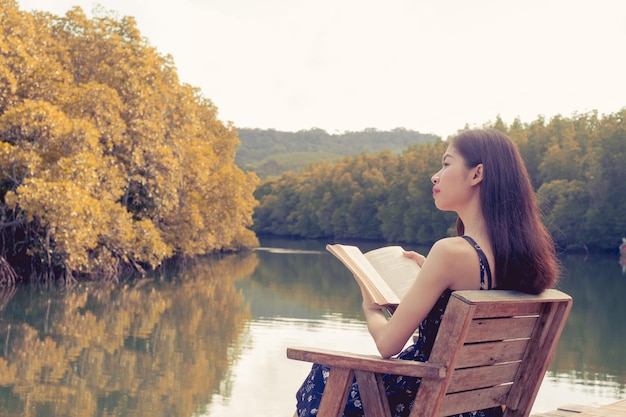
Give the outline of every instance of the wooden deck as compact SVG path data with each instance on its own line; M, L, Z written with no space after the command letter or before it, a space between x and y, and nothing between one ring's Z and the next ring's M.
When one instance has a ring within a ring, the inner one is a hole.
M531 417L626 417L626 399L614 403L602 406L590 406L574 405L576 404L561 406L556 410L544 413L532 414Z

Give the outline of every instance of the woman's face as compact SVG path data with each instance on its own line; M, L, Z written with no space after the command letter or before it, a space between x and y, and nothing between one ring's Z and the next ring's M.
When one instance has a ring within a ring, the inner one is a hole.
M472 189L471 184L470 170L466 166L466 161L451 144L443 155L442 162L442 168L430 178L433 184L433 198L438 209L446 211L458 211L468 200L471 196Z

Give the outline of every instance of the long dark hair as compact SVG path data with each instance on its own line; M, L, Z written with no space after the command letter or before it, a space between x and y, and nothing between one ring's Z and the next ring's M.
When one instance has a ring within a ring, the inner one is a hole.
M542 221L532 186L525 166L519 152L510 138L499 131L484 129L461 131L450 143L465 159L469 169L483 163L483 178L480 191L481 206L494 252L496 274L499 289L512 289L536 294L555 285L559 274L559 265L556 258L554 242ZM462 235L465 231L460 217L457 221L457 234Z

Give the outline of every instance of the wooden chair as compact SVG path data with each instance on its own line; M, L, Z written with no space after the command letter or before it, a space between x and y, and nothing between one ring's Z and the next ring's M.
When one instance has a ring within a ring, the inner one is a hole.
M358 384L365 413L369 417L391 416L381 376L387 374L421 377L422 381L410 416L415 417L447 416L459 413L498 406L505 407L504 417L528 416L559 339L572 305L572 297L557 290L546 290L540 295L530 295L512 291L491 290L487 291L457 291L453 293L448 304L428 362L386 359L374 356L308 348L287 348L287 358L329 365L331 370L318 413L319 417L341 416L345 406L348 392L355 377Z

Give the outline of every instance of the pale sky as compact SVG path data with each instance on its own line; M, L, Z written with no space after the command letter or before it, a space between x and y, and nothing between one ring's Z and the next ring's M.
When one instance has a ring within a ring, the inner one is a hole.
M318 128L334 133L372 128L387 130L399 127L446 136L467 125L479 126L500 116L507 124L517 118L530 123L542 115L548 119L558 114L566 117L596 109L600 114L614 113L626 107L626 0L428 0L99 0L18 0L21 10L43 10L62 15L73 6L80 6L89 16L97 4L122 16L133 16L143 36L163 55L172 54L181 81L197 87L218 107L219 120L233 122L235 126L290 131Z

